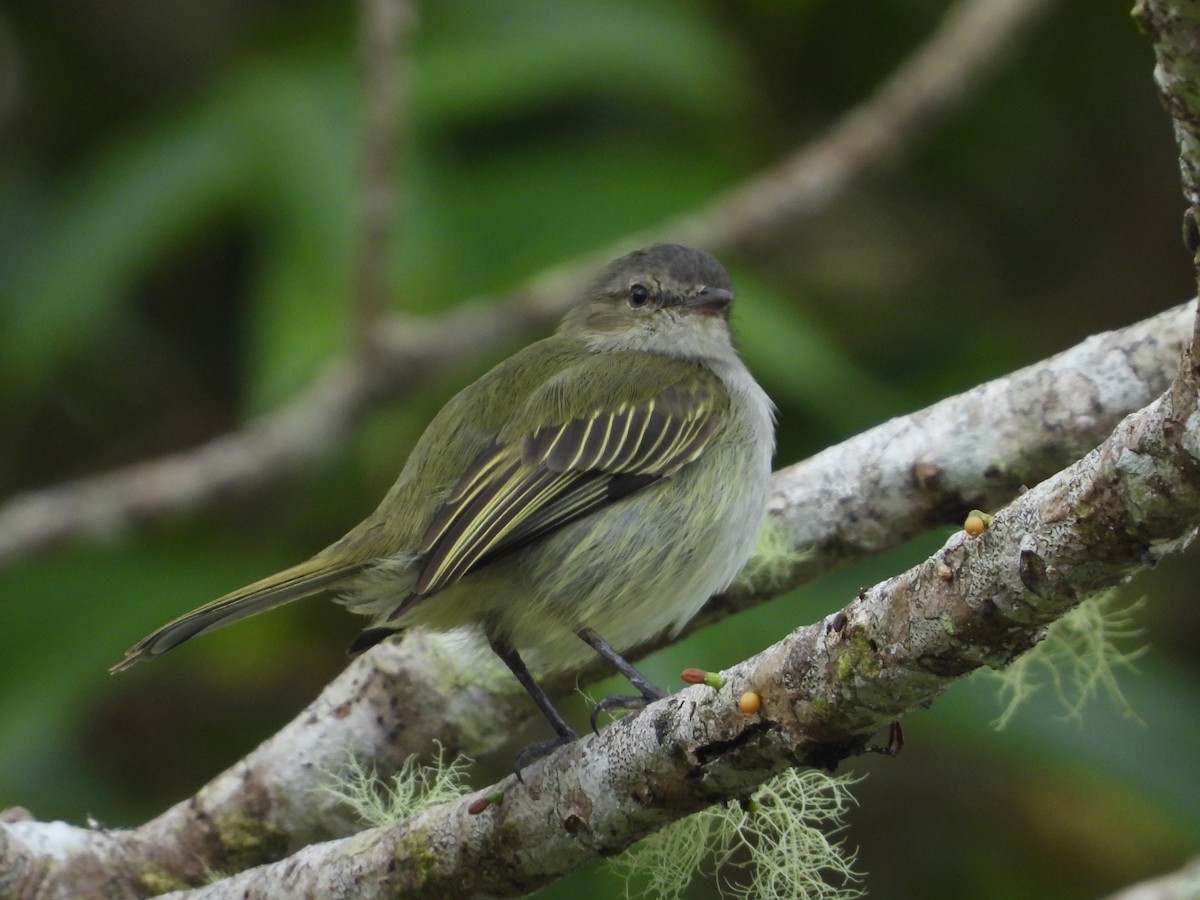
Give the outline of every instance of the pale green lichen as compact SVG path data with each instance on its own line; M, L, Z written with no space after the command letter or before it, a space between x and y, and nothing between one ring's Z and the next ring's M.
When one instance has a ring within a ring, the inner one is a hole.
M426 829L414 828L405 833L397 843L394 854L394 858L402 861L406 869L406 878L417 884L421 883L423 873L434 870L442 860L431 841Z
M1000 680L1000 697L1005 707L993 724L998 730L1004 728L1028 698L1049 684L1064 710L1063 718L1078 720L1084 707L1093 697L1104 694L1126 717L1139 719L1121 690L1117 675L1119 669L1134 671L1133 662L1146 651L1143 645L1128 650L1129 642L1139 637L1143 631L1135 624L1135 614L1143 601L1122 605L1118 592L1110 591L1088 600L1050 626L1044 640L1014 661L1006 670L989 673Z
M213 819L214 832L222 848L225 867L232 871L241 871L271 861L283 858L287 854L289 837L286 831L268 824L253 815L242 813L236 813Z
M670 825L638 843L612 862L626 875L626 896L648 896L670 900L680 899L696 873L713 873L723 896L733 898L817 898L837 900L863 896L857 884L862 875L854 870L855 853L831 837L844 828L844 817L853 799L849 787L859 779L852 776L832 776L821 771L792 769L764 784L744 806L735 801L716 805ZM748 856L744 878L733 884L726 875L733 861ZM644 880L646 886L634 895L634 882Z
M870 640L862 629L846 627L842 636L845 647L838 658L837 667L839 681L849 681L852 676L867 679L874 678L881 670L881 664L875 652L871 649Z
M781 526L769 515L764 521L757 538L751 557L731 587L733 591L771 594L794 584L796 568L814 555L812 550L798 550L793 546L790 530Z
M329 781L317 789L335 797L359 819L370 827L390 825L403 820L420 811L457 798L471 792L467 780L467 770L471 761L462 755L449 760L440 743L437 752L429 763L421 763L416 756L409 757L390 779L380 779L374 767L368 768L351 755L342 771L330 774Z
M830 700L814 697L809 703L813 716L816 721L825 722L831 721L839 714L840 710L839 706Z
M154 864L149 864L138 877L138 881L149 895L154 896L174 891L181 891L194 886L173 875L161 866Z

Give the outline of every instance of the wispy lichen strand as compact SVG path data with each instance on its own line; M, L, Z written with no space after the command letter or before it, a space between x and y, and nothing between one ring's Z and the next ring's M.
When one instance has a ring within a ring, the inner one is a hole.
M1145 652L1145 646L1129 647L1142 633L1134 618L1143 601L1124 603L1118 591L1108 591L1083 603L1049 627L1043 642L1020 656L1006 669L988 675L999 679L999 695L1004 708L993 724L998 730L1007 726L1024 703L1036 692L1049 685L1056 696L1067 720L1080 720L1084 706L1094 697L1103 694L1128 717L1138 719L1137 714L1124 696L1117 677L1120 669L1133 670L1133 662Z
M374 767L367 768L356 757L350 756L344 770L333 774L330 781L319 789L335 796L359 819L369 827L380 827L397 823L422 810L462 796L470 791L466 774L471 761L462 755L450 759L439 743L437 753L429 763L421 763L416 755L406 759L398 771L385 781L377 776Z
M826 900L843 900L863 895L857 884L861 876L855 869L855 852L832 838L845 827L844 816L854 801L849 788L859 779L854 776L832 776L820 771L790 769L763 785L745 805L732 800L709 808L670 825L640 842L615 861L627 877L627 896L649 896L671 900L683 897L684 890L698 873L716 873L721 895L732 898L822 898ZM735 883L726 876L735 859L749 856L744 878ZM640 894L634 894L632 884L644 876L646 883Z

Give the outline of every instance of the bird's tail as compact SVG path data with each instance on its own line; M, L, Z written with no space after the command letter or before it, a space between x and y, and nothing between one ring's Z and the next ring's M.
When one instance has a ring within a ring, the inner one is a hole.
M319 555L302 563L225 595L168 623L141 640L127 651L123 659L109 670L114 673L128 668L138 662L164 653L196 635L214 630L236 621L335 586L344 579L363 569L364 563L356 562L332 566L328 558Z

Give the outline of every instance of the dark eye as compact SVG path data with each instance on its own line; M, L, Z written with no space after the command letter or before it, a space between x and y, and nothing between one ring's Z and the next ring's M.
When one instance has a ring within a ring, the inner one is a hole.
M650 300L650 290L643 285L639 283L631 286L629 293L629 305L635 308L644 306Z

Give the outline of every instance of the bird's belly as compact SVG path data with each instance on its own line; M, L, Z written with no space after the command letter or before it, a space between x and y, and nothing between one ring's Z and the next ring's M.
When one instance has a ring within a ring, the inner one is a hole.
M766 477L759 482L719 487L700 506L676 502L689 492L668 489L659 497L656 489L680 487L664 483L633 496L600 513L565 528L512 560L524 595L507 597L493 613L493 620L539 670L571 668L589 660L593 652L574 633L583 627L592 628L618 649L627 649L668 629L680 629L713 594L727 587L741 570L753 549L765 509Z

